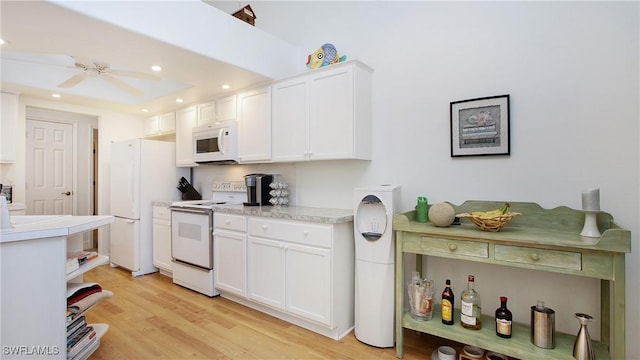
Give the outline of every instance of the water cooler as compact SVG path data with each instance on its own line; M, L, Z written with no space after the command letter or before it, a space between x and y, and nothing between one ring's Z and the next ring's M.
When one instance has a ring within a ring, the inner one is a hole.
M354 238L355 242L355 335L358 340L369 345L380 347L394 347L395 289L394 285L395 275L395 239L392 228L393 214L400 212L400 187L392 184L355 188Z

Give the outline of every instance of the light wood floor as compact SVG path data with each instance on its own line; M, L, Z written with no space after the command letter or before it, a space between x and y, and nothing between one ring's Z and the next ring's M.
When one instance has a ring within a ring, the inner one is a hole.
M104 265L93 270L83 276L85 282L98 282L103 288L114 292L114 297L102 302L88 312L86 316L89 323L109 323L109 332L102 338L100 348L95 352L91 359L311 359L395 359L395 348L380 349L358 342L352 332L340 341L336 341L220 297L210 298L172 283L171 279L158 273L132 278L129 271ZM405 330L405 359L431 359L432 350L440 345L449 345L461 350L461 345L427 335Z

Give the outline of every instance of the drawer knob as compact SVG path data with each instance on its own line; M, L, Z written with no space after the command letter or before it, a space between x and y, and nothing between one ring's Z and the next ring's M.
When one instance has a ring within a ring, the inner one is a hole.
M227 219L226 221L225 219L225 224L229 225L231 222L231 221Z
M456 244L450 243L448 246L448 247L450 251L454 251L457 250L457 246Z
M309 233L308 230L304 230L303 233L304 236L308 236Z
M531 260L535 261L539 261L540 259L538 254L536 253L534 253L530 255Z
M263 225L262 228L265 232L268 228L267 225Z

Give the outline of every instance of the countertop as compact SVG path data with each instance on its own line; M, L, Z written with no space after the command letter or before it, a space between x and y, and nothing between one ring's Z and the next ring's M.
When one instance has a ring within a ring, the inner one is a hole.
M353 222L354 214L354 210L325 208L304 207L296 206L255 206L233 205L224 205L215 207L215 212L227 213L251 216L267 217L281 219L319 223L332 224L344 223L349 222Z
M53 237L66 236L94 229L114 222L114 217L110 215L90 216L50 215L25 215L23 216L10 216L11 222L15 227L11 229L2 229L0 233L0 243L4 243Z

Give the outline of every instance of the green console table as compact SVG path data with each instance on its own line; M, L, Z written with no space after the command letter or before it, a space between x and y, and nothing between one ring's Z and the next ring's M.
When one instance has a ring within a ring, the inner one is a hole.
M466 344L473 345L520 359L573 359L572 353L575 335L556 333L556 347L552 349L538 348L531 343L529 324L516 324L512 339L500 339L495 336L494 318L488 316L483 319L483 324L489 324L478 331L470 331L458 326L447 326L442 324L437 309L431 321L415 321L403 306L406 280L403 274L403 254L407 253L478 262L601 279L601 317L600 342L593 342L597 359L625 358L625 254L631 251L630 231L621 228L614 223L612 215L602 212L598 213L597 221L602 237L596 245L588 245L580 234L585 218L584 212L564 207L545 209L534 203L510 202L512 211L521 212L523 216L517 216L500 232L483 231L465 219L461 219L461 224L448 227L436 227L429 223L417 223L415 211L393 215L393 226L396 236L396 358L403 358L403 327ZM468 201L460 205L453 205L457 213L488 210L500 207L505 202L479 201Z

